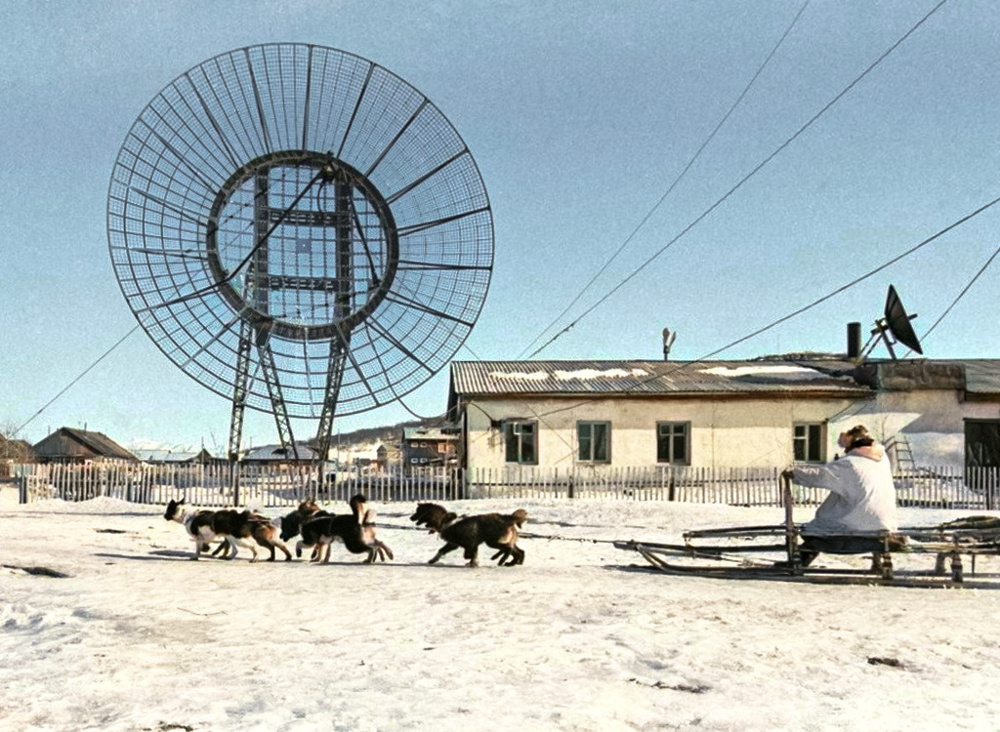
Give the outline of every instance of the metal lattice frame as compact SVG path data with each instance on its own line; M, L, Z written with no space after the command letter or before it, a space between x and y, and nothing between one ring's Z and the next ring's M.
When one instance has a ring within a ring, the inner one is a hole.
M244 406L276 414L280 424L292 417L319 418L321 437L336 414L354 414L388 404L420 386L448 362L467 337L483 306L493 267L493 220L488 197L476 164L460 136L440 111L405 81L370 61L335 49L303 44L270 44L240 49L212 58L175 79L143 110L126 137L113 169L108 198L109 247L118 283L137 319L168 358L201 384L234 402L234 429Z

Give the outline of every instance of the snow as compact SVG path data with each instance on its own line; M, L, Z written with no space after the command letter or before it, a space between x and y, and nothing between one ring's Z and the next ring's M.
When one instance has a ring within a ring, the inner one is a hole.
M781 365L769 365L765 366L744 366L736 367L718 366L700 370L701 373L717 376L736 378L747 376L779 376L794 379L814 379L823 375L815 370L805 367Z
M638 368L627 369L615 368L607 369L587 369L567 370L557 369L552 372L552 376L559 381L604 379L619 378L633 378L649 376L649 372ZM503 372L495 371L489 373L490 377L497 379L528 381L543 381L549 378L548 372L540 370L531 372L516 371L510 372Z
M162 519L162 507L133 505L109 499L16 505L13 490L2 489L0 499L4 536L0 557L0 730L130 731L470 730L500 729L621 732L635 730L976 730L994 727L999 713L998 593L987 589L938 589L800 584L761 580L729 581L655 574L636 554L615 549L608 541L629 538L670 541L688 528L778 523L777 509L652 502L497 500L448 504L462 513L527 508L526 565L465 567L456 551L434 566L426 565L441 540L409 525L413 504L379 504L379 537L394 549L395 561L368 567L335 546L332 564L248 562L245 549L237 560L189 561L192 547L180 525ZM902 510L904 524L929 524L963 515L958 512ZM998 558L979 559L977 574L997 578ZM69 576L54 577L24 571L40 566ZM902 557L899 568L929 557Z
M965 467L965 436L963 432L954 433L932 432L905 433L915 464L920 467L949 468L960 470Z
M575 380L589 380L601 378L631 378L649 376L649 372L638 368L627 369L615 368L607 369L581 369L569 371L565 370L556 370L552 373L556 379L564 381Z
M524 372L519 371L509 372L502 372L494 371L489 374L491 378L502 379L532 381L541 381L547 379L548 375L546 371Z

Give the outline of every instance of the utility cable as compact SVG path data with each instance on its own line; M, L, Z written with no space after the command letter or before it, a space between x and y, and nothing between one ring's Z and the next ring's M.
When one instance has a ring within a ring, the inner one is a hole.
M714 203L625 278L566 326L528 356L528 361L553 343L557 339L570 330L581 320L602 304L708 216L793 142L839 101L915 32L948 1L942 0L926 14L829 102L784 142L779 146Z
M978 279L986 270L1000 253L1000 248L997 248L982 267L978 271L941 315L922 336L921 340L925 339L941 322L964 296Z
M18 434L47 408L59 398L116 349L137 330L141 327L138 323L68 384L57 394L47 402L26 421L17 428L10 436L12 438Z
M1000 203L1000 197L997 197L896 256L828 293L760 328L729 343L703 355L695 360L679 364L676 368L640 381L631 388L637 388L651 381L668 376L693 364L703 362L721 353L762 334L814 308L873 276L935 241L940 237ZM579 407L594 402L588 401L544 412L545 416ZM998 250L975 277L982 273L1000 250ZM971 286L970 282L962 294Z
M756 72L728 110L665 192L633 229L610 257L564 309L533 339L525 347L518 357L519 361L529 349L566 315L614 261L670 195L687 173L745 97L774 56L808 6L810 0L806 1Z

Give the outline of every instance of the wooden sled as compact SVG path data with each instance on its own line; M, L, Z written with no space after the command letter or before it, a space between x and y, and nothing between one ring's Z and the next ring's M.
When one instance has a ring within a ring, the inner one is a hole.
M803 566L800 550L802 525L795 524L792 517L793 503L790 479L783 478L784 525L716 528L685 532L681 544L628 541L613 542L617 548L637 552L654 568L670 574L738 579L760 578L810 582L884 584L903 586L961 586L966 582L963 556L969 557L973 574L977 555L1000 555L1000 518L989 516L974 516L934 526L901 528L897 531L850 535L866 539L867 549L837 552L823 550L823 554L870 554L872 558L869 568ZM901 554L935 554L935 566L932 572L897 572L892 557Z

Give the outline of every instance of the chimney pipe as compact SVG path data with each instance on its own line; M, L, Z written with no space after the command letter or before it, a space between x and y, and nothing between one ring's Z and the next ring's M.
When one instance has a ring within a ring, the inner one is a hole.
M847 357L850 359L856 359L860 357L861 351L861 322L851 322L847 324Z

